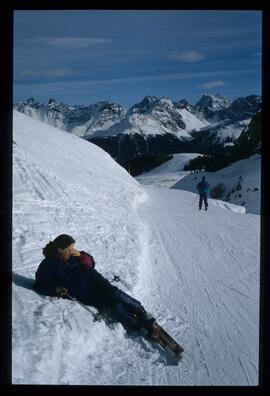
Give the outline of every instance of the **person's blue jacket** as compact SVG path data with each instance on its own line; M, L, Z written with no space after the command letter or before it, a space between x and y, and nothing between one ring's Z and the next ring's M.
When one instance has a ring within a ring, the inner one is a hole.
M114 292L115 287L110 284L99 272L94 269L95 265L95 262L92 256L82 251L80 257L71 257L68 262L63 262L60 257L47 257L41 262L35 275L36 279L34 286L34 290L41 294L49 296L57 296L56 289L59 286L67 289L69 295L85 303L87 303L96 298L97 288L104 294Z
M208 192L209 188L209 183L204 180L203 180L199 182L196 187L200 195L201 194L206 194Z

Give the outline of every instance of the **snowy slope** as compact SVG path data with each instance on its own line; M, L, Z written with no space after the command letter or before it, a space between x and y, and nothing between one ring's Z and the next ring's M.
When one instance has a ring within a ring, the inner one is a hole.
M150 171L136 177L137 181L146 186L152 186L176 189L189 191L197 194L196 185L200 181L202 176L205 175L210 185L210 189L221 182L225 185L225 190L220 200L214 200L215 204L221 206L229 208L235 212L260 214L261 188L261 157L256 155L244 160L238 161L227 167L216 172L193 173L183 170L185 164L189 162L192 158L199 156L201 154L187 153L185 154L175 154L172 159Z
M210 199L209 212L200 212L193 207L194 193L148 187L147 191L149 197L144 209L146 213L148 243L145 249L145 263L138 288L143 299L150 301L149 307L157 314L161 322L184 347L186 354L178 370L159 368L160 378L155 378L155 384L210 385L249 385L256 384L258 379L258 341L259 317L259 215L245 215L221 208Z
M251 119L242 120L234 122L228 121L221 121L218 123L213 123L212 126L194 130L192 131L192 135L198 139L200 136L202 133L204 136L199 143L199 147L206 147L210 144L226 144L227 139L234 140L238 139L245 127L250 124ZM205 132L208 132L208 136L205 138Z
M148 185L156 186L160 187L169 188L176 184L179 180L189 174L191 172L183 170L185 164L189 162L192 159L198 156L200 154L190 153L185 153L181 154L174 154L172 159L164 163L150 171L136 177L136 180L143 185L147 186Z
M260 217L256 215L235 213L210 201L209 212L199 212L191 205L195 195L188 191L143 187L99 148L83 140L14 111L13 192L13 227L12 380L17 384L143 385L256 385L258 380L259 270L259 233ZM142 301L144 305L179 342L184 347L183 360L177 365L171 365L165 354L143 339L127 334L120 324L93 323L90 314L74 302L39 296L30 289L37 266L42 258L41 249L51 239L63 232L73 235L79 249L84 249L95 256L97 269L110 280L115 273L122 278L121 288Z
M226 188L225 192L221 198L230 203L241 205L246 208L246 212L249 213L260 214L261 188L261 155L255 155L250 158L238 161L216 172L207 172L203 173L206 177L210 185L210 189L219 183L223 183ZM195 193L197 183L201 180L202 174L194 173L188 175L177 182L172 188L190 191Z
M204 119L201 119L186 109L180 109L182 110L178 110L186 126L186 130L189 131L191 131L204 128L205 126L209 126L209 122Z

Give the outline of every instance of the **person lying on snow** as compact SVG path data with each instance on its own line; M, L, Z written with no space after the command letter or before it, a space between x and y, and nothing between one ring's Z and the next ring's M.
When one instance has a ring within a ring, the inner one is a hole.
M113 285L96 270L94 258L89 254L83 251L78 251L75 247L75 240L70 236L65 234L61 234L43 248L43 254L45 258L40 264L36 272L35 277L34 290L40 294L51 296L68 298L67 294L85 304L94 306L98 308L102 305L108 307L112 313L125 329L129 331L141 332L146 329L145 335L151 337L153 334L152 324L156 321L144 308L141 303Z

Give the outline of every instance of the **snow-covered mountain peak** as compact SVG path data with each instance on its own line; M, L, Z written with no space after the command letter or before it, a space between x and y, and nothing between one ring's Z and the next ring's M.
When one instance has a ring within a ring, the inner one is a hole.
M161 97L159 101L160 103L166 106L166 105L169 106L173 106L173 101L168 97L164 97L166 96L162 97Z
M61 113L67 113L71 111L72 109L72 108L61 102L57 102L55 99L51 98L50 98L47 105L48 111L55 111Z
M141 102L137 103L134 105L128 110L128 114L139 113L143 114L143 113L147 112L152 105L158 101L158 98L155 96L146 96Z
M197 102L195 106L200 110L204 110L206 109L214 111L217 111L225 109L229 107L231 103L227 98L219 94L213 94L210 93L202 95L201 99Z
M69 106L54 99L50 98L47 104L40 103L32 98L26 101L17 103L14 106L15 109L25 114L41 120L51 125L81 137L92 134L97 130L103 130L110 127L115 123L120 121L127 111L120 105L115 103L104 101L88 105Z
M256 112L258 110L261 104L261 96L257 95L249 95L249 96L237 98L232 102L230 108L231 106L232 111L242 111L240 112L247 111L254 111L254 108L256 108Z
M23 102L21 103L24 103L28 105L34 106L38 106L42 104L41 103L35 99L31 97L32 98L30 98Z
M36 99L32 97L14 104L14 108L15 108L19 111L23 113L24 113L26 108L33 107L31 108L36 109L45 104L43 104L36 100Z
M193 106L185 99L182 99L180 100L176 102L175 101L175 106L180 109L184 109L183 108L188 110L191 111L193 110Z
M174 104L172 100L170 98L166 97L161 97L153 106L153 110L156 111L162 111L160 112L169 111L173 111L174 109Z
M57 102L54 98L50 98L48 101L48 106L54 104L58 103Z
M234 100L227 109L224 109L219 112L219 116L221 120L226 119L236 122L236 121L249 120L254 116L259 109L261 105L261 96L257 95L250 95L245 97L241 97Z

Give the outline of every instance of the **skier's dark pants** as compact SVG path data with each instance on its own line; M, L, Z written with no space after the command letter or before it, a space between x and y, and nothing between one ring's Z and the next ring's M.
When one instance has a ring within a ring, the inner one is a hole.
M142 314L144 309L141 303L124 292L119 289L111 296L109 303L112 312L120 323L126 328L130 330L137 330L141 327L140 325L139 318ZM139 316L133 316L137 314Z
M124 292L115 286L111 285L111 283L101 275L102 274L97 273L95 283L95 297L91 299L90 304L95 306L98 308L104 306L110 309L112 313L116 318L126 329L136 331L141 327L139 317L144 313L144 309L141 303ZM133 315L139 315L137 317Z
M199 202L199 209L203 208L202 207L202 203L203 201L206 209L208 206L207 197L207 193L200 193Z

